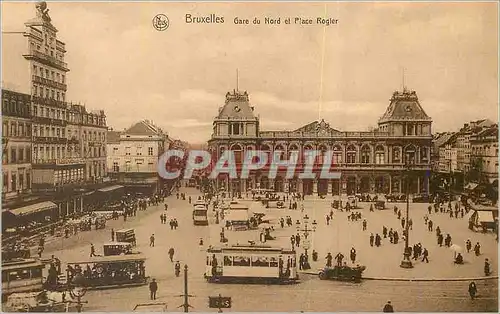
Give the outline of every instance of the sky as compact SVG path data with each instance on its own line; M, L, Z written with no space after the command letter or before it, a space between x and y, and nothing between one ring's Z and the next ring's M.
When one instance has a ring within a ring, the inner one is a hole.
M375 126L387 107L392 93L403 86L416 91L423 108L433 120L433 132L458 130L467 121L485 118L498 122L498 10L496 2L481 3L216 3L48 2L53 25L59 30L58 39L66 43L66 61L69 65L67 99L84 104L90 109L102 109L106 111L108 126L121 130L142 119L152 120L173 137L196 143L206 142L211 136L213 118L224 103L226 92L236 88L236 68L239 89L248 91L250 100L261 120L261 130L293 130L321 118L340 131L364 131ZM1 2L2 32L22 31L25 22L36 15L35 3ZM224 24L186 24L185 15L224 17ZM158 31L153 27L152 18L159 13L168 15L170 26L164 31ZM313 25L283 24L287 17L313 18ZM338 20L338 24L327 26L316 24L316 17L330 17ZM281 18L281 25L264 25L264 17ZM249 19L250 25L235 25L233 19ZM14 75L2 72L2 81L7 84ZM252 23L254 17L262 21L258 26ZM18 48L2 44L2 50Z

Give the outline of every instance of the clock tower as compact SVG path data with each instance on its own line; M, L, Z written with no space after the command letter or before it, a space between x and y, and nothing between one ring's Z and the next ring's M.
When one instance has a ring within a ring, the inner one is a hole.
M213 132L212 137L215 138L225 139L254 138L258 136L259 119L254 114L254 108L250 105L248 93L235 90L231 94L229 91L226 95L225 103L223 107L219 108L219 115L214 119L213 126Z

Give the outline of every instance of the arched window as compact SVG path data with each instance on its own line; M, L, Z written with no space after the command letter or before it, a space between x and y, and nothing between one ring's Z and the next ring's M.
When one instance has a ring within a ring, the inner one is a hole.
M287 157L288 155L288 160L290 160L292 153L293 151L295 155L295 157L297 160L297 162L300 158L299 153L299 149L297 145L293 144L288 147L288 152Z
M375 150L375 163L378 164L384 164L385 162L385 150L383 146L382 145L378 145Z
M327 146L323 145L320 145L319 149L320 153L321 154L317 157L317 161L319 165L323 165L323 163L325 159L325 154L328 150Z
M272 151L270 146L266 144L262 144L260 147L260 151L266 155L267 155L267 164L269 165L270 162L272 158Z
M342 147L338 145L337 145L333 147L332 162L333 165L339 165L343 162L342 157L343 153L342 151Z
M234 144L231 148L231 152L232 150L234 154L235 162L237 164L241 164L242 162L243 156L243 152L241 146L238 144Z
M280 154L279 156L280 160L283 160L285 156L285 150L283 146L279 144L276 147L275 145L274 153L279 152Z
M346 163L351 164L356 163L356 156L357 152L356 151L356 147L353 145L349 145L346 150Z
M395 163L400 163L401 161L401 147L400 147L397 146L392 148L392 162Z
M366 164L370 163L370 156L371 154L370 147L366 145L362 147L361 154L361 163Z
M305 163L307 159L308 154L309 154L308 152L313 150L313 147L310 145L305 145L303 149L302 161Z
M405 163L416 163L416 149L414 145L409 145L405 147L405 156L404 154L405 159Z

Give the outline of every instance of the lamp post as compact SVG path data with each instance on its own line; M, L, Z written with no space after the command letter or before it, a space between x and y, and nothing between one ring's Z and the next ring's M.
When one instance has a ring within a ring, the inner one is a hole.
M82 297L86 294L87 290L85 284L85 279L82 274L81 271L77 272L71 281L69 289L70 296L74 299L78 300L75 302L70 301L70 303L76 303L77 311L78 313L82 312L83 303L88 303L85 301L81 301Z
M305 239L303 243L303 247L305 251L305 256L306 258L303 267L306 270L311 269L309 262L308 250L310 249L310 245L309 241L305 241L308 239L309 233L310 232L316 232L317 222L314 220L312 224L312 229L309 229L308 222L309 224L309 218L306 214L303 218L304 223L304 227L302 230L300 227L300 223L297 219L297 231L303 233Z
M405 232L405 245L403 259L400 265L401 268L414 268L410 259L409 242L409 212L410 180L410 175L413 161L407 159L405 166L407 175L406 180L406 209Z

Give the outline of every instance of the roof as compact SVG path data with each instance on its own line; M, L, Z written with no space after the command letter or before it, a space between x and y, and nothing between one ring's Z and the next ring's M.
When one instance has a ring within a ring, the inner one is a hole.
M107 143L118 143L120 142L120 138L121 132L115 131L107 131Z
M129 254L131 255L127 255L105 256L101 256L91 257L87 259L83 260L78 260L65 263L67 264L76 264L97 263L110 263L122 261L145 261L147 258L141 254Z
M448 133L442 133L437 136L433 141L435 147L439 147L445 144L455 133L451 132L446 132Z
M217 251L217 250L228 251L250 251L254 252L257 251L278 252L286 251L289 249L284 249L280 247L274 247L263 245L233 245L231 246L216 248L209 249L208 251L212 250Z
M229 208L232 210L248 210L249 208L248 206L243 204L238 204L238 203L236 204L230 204Z
M18 261L10 263L8 262L3 262L2 265L2 271L6 270L19 269L33 267L43 267L46 265L45 264L38 260L32 259L26 259L24 260Z
M254 119L256 118L253 112L253 107L250 106L248 94L246 91L242 92L234 90L233 93L227 93L226 98L225 105L221 108L217 117L219 119Z
M26 206L23 207L10 210L11 213L17 216L25 216L34 213L52 209L57 208L56 204L50 201L44 201L46 202L42 202Z
M314 121L295 130L294 132L319 132L324 130L330 132L336 132L340 133L341 131L338 130L330 127L330 125L322 119L321 121Z
M151 122L147 120L143 120L141 121L136 123L124 131L123 133L130 135L158 135L163 134L163 132L160 128L156 126Z
M248 221L249 219L249 215L247 211L243 211L239 210L233 211L232 209L225 217L225 221Z
M106 192L113 191L124 187L120 185L112 185L114 186L105 187L98 190L98 191L102 192Z
M431 119L425 112L421 106L419 102L418 97L415 91L411 91L404 89L403 92L395 91L390 99L390 103L386 111L383 115L379 120L379 123L382 123L390 121L401 120L405 121L412 120L422 120L431 121Z

